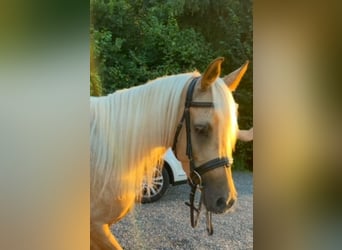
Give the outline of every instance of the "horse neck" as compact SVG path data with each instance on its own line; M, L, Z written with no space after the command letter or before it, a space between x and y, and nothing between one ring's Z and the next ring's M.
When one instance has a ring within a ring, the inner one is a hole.
M96 98L91 98L91 144L92 186L92 190L105 190L106 184L111 183L110 189L113 194L123 194L129 190L133 189L137 191L141 190L141 183L144 176L152 176L155 164L160 160L163 154L173 141L176 126L179 120L180 114L184 109L180 108L184 86L191 75L185 75L171 79L161 79L160 82L151 83L130 89L119 91L106 97Z

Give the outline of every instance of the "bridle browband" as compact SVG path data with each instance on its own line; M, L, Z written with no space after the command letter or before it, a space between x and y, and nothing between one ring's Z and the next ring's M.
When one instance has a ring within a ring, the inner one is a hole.
M172 149L176 156L176 148L178 137L182 128L184 122L185 122L186 136L186 154L189 160L190 166L190 174L188 178L188 182L191 187L190 198L190 202L184 203L190 207L190 213L191 225L193 228L196 227L201 209L202 199L201 195L197 208L194 204L195 196L197 189L201 190L203 188L202 183L202 177L206 172L210 171L219 167L230 167L229 161L227 157L216 158L196 167L194 162L193 155L191 140L190 112L190 107L201 108L214 108L214 102L196 102L192 101L194 89L197 82L199 81L200 77L197 77L192 79L188 88L186 96L185 105L182 117L177 127L175 135ZM207 221L207 230L209 235L213 235L213 229L211 221L211 212L207 211L206 213Z

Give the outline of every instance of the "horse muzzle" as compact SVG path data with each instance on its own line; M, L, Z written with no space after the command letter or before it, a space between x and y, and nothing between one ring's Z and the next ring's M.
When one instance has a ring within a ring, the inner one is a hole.
M209 213L210 212L217 214L221 214L227 212L232 208L235 203L236 200L223 197L216 198L214 199L206 199L206 196L204 191L203 203Z

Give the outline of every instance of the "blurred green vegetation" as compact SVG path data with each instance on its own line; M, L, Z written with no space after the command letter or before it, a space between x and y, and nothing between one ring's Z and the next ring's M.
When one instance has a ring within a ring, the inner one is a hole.
M159 76L175 74L192 71L196 69L203 72L212 60L219 56L225 57L221 75L227 74L241 66L246 60L250 61L249 68L234 95L236 101L239 105L239 126L243 129L247 129L253 126L253 31L252 0L246 0L124 0L90 0L91 20L90 36L91 40L91 95L105 95L120 89L142 84ZM245 143L239 142L236 147L235 162L239 162L239 168L253 170L253 153L252 142Z

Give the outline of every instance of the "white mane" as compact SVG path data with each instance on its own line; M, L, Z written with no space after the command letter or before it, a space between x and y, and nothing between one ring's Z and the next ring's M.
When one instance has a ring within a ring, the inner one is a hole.
M232 94L229 90L226 85L223 81L219 79L213 87L213 100L215 100L214 105L217 110L222 110L221 115L224 115L223 122L218 125L223 126L219 129L223 134L219 136L222 140L220 151L220 157L224 156L229 158L230 162L234 161L233 160L232 152L234 151L237 138L238 129L237 116L237 107Z
M197 73L190 73L160 78L140 86L118 91L105 97L92 97L90 101L91 105L90 138L91 152L90 156L91 168L91 195L93 199L100 195L106 189L112 190L113 197L122 197L128 192L135 192L138 196L141 191L141 184L144 176L151 176L151 172L163 155L168 146L171 146L180 109L180 98L186 82Z

